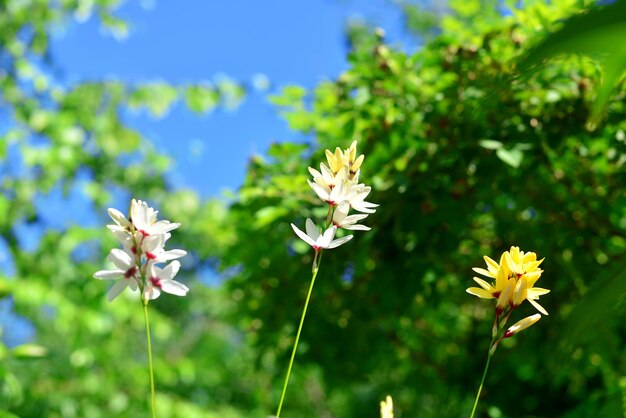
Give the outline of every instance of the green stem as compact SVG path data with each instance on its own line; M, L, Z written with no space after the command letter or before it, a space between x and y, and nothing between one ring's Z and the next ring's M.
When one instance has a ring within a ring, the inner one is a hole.
M281 396L276 415L276 418L279 418L288 385L293 364L302 329L311 295L319 268L319 264L321 261L321 250L315 252L315 257L313 262L312 277L308 293L306 299L299 325L290 360L284 384Z
M142 297L143 304L144 310L144 314L146 329L146 333L148 349L149 369L150 380L151 398L151 404L152 418L156 418L156 413L155 390L154 375L152 353L150 331L148 313L148 302Z
M479 399L484 383L487 373L492 355L491 352L491 346L490 344L490 349L488 355L487 360L481 381L476 397L470 417L471 418L473 418L476 410ZM493 344L493 339L492 342Z

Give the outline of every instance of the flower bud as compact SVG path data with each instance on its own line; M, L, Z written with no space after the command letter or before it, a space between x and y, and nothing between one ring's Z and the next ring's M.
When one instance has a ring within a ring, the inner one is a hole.
M541 317L541 314L534 314L519 321L512 326L508 328L503 337L504 338L508 338L529 327L538 322Z

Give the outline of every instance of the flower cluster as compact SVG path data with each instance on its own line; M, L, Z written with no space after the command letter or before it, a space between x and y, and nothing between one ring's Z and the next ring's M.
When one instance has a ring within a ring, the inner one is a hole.
M161 291L183 297L189 290L185 285L173 280L180 268L180 264L177 259L186 255L186 251L178 249L165 250L164 245L171 236L170 231L179 227L180 223L171 223L166 220L157 220L158 211L148 206L146 202L133 199L130 206L130 215L128 219L118 210L109 207L108 212L115 223L106 226L122 245L123 249L112 249L107 259L115 265L115 269L98 271L94 275L95 279L108 280L118 280L108 293L108 298L110 302L128 287L132 290L140 289L144 301L155 299L160 295ZM172 261L164 267L157 266L168 261Z
M334 248L350 240L353 235L348 235L338 239L334 239L337 229L342 228L348 230L370 230L367 226L357 223L373 213L378 205L365 201L372 188L359 182L360 168L364 159L364 155L357 156L357 141L353 141L350 147L342 151L338 146L333 154L330 150L326 150L327 165L321 162L319 171L309 166L309 171L313 177L313 181L307 180L310 186L322 201L328 204L329 209L325 229L318 228L310 218L306 220L306 233L302 231L293 224L291 225L297 235L317 252L321 250ZM350 208L362 214L349 215Z
M496 322L501 328L508 318L511 312L522 304L524 300L528 300L538 311L545 315L549 314L537 301L541 295L547 294L551 290L535 287L534 286L544 271L538 267L544 259L538 260L535 252L526 252L520 251L519 247L513 246L501 255L499 263L487 256L483 256L487 265L487 269L479 268L472 268L477 273L495 280L492 284L478 277L472 278L482 287L472 287L467 289L468 293L485 299L496 299ZM503 338L507 338L532 325L540 319L542 315L536 314L523 319L506 330ZM494 334L498 331L494 327Z
M524 300L528 300L536 309L544 315L548 315L547 311L537 302L539 296L549 293L548 289L533 287L542 274L543 270L538 268L544 259L538 260L534 252L521 252L518 247L512 246L509 251L505 251L502 255L499 263L488 257L484 256L488 270L481 268L473 268L474 272L495 280L495 284L491 284L478 277L473 278L482 288L473 287L466 290L469 294L488 299L497 298L496 311L501 314L507 308L516 309Z

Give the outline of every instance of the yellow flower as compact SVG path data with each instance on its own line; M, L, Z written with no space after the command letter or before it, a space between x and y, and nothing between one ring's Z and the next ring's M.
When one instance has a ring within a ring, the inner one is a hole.
M335 175L345 168L348 170L349 174L348 178L351 180L356 176L364 159L364 155L360 155L357 159L356 154L357 141L355 140L348 149L342 151L338 146L333 154L328 148L325 152L329 167Z
M381 418L394 418L393 407L393 402L391 396L387 395L386 399L380 402L380 410Z
M548 315L547 311L537 302L540 296L549 293L548 289L533 287L544 270L538 268L544 259L538 260L534 252L523 253L517 246L512 246L509 251L505 251L500 258L499 264L489 257L484 257L488 269L478 268L472 268L477 273L495 280L493 284L477 277L472 278L482 287L472 287L467 289L468 293L485 299L497 298L496 310L500 313L509 306L513 309L519 306L524 300L528 300L536 309L544 315Z

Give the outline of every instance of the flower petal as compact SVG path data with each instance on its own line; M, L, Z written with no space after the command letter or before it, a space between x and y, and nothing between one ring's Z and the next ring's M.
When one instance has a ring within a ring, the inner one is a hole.
M490 293L494 291L494 287L490 284L481 278L475 277L472 279L477 282L482 288L490 292Z
M119 278L124 276L125 271L121 270L102 270L97 272L96 272L93 277L100 280L110 280Z
M489 271L482 268L475 267L471 269L477 273L487 277L495 278L495 275Z
M174 260L182 257L186 255L187 253L186 251L179 249L175 249L171 250L165 251L159 254L157 258L159 262Z
M153 286L149 285L151 286L146 286L143 293L143 296L145 300L153 300L159 297L161 292L157 287Z
M330 249L335 248L347 242L353 238L353 235L349 235L332 241L329 244L326 248Z
M181 283L174 280L169 280L161 282L161 290L167 293L178 296L185 296L189 290L189 288Z
M320 235L320 232L317 227L314 223L310 218L307 218L305 225L307 235L314 241L318 241L317 240Z
M108 213L109 215L116 224L122 227L127 227L130 223L126 217L121 212L114 208L108 208Z
M110 303L113 300L128 286L129 280L123 278L119 280L119 281L115 283L108 293L107 297Z
M473 287L466 289L466 292L475 296L477 296L481 298L490 299L494 298L494 296L489 292L481 288Z
M298 228L292 223L291 224L292 228L298 237L311 246L312 246L316 245L315 241L310 237Z
M180 269L181 265L179 261L178 260L174 260L164 268L162 270L158 275L160 279L165 280L170 280L174 277L175 277L178 272Z
M107 259L115 264L120 270L126 271L133 266L133 260L127 252L120 249L112 249Z
M539 303L532 299L528 298L527 300L540 312L545 315L549 315L548 313Z
M164 234L155 234L144 237L141 243L142 250L145 252L149 252L151 253L158 249L163 247L164 243Z

